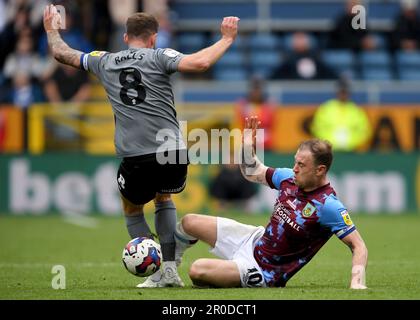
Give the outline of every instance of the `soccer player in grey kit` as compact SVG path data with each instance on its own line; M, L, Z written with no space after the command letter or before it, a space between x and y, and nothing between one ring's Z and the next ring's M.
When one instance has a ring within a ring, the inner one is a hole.
M153 237L144 217L143 206L151 200L155 201L155 227L162 248L163 262L162 268L137 287L148 287L185 286L177 273L177 262L181 257L177 255L174 235L176 224L176 209L171 199L171 193L180 193L185 187L188 166L186 147L182 139L176 114L172 89L169 76L175 72L203 72L210 68L227 50L236 38L239 18L235 17L225 17L221 24L221 39L210 46L193 54L185 55L172 49L155 49L158 27L158 21L152 16L145 13L136 13L127 19L127 30L123 38L129 49L116 53L95 51L88 54L70 48L62 39L58 31L61 24L61 18L54 5L48 5L44 11L44 25L48 38L48 44L55 59L61 63L86 70L95 74L104 87L111 103L115 119L115 144L117 156L122 158L117 177L128 232L132 238L142 236ZM162 149L162 141L158 141L158 133L163 130L174 134L166 136L164 143L166 149ZM174 159L179 161L164 164L158 159Z

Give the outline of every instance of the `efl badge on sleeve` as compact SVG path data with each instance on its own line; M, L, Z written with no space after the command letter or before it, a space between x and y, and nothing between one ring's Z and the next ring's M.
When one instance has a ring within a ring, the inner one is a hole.
M346 225L350 226L354 224L353 223L347 210L345 210L341 212L341 215Z
M107 52L103 51L92 51L90 54L90 56L96 57L100 57L102 56Z

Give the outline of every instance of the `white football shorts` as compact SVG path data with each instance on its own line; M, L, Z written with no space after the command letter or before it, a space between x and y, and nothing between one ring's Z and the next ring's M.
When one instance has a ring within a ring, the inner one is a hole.
M253 253L255 244L262 236L264 234L265 228L259 225L259 227L243 224L231 219L221 217L217 217L217 239L214 248L209 251L222 259L234 261L237 265L240 273L242 287L266 287L262 271L255 259Z

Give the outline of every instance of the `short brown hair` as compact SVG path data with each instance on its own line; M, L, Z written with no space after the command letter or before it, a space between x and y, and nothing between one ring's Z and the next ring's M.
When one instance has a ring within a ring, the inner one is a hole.
M330 168L333 160L332 147L331 143L325 140L315 139L311 139L305 141L300 144L298 149L305 149L309 150L312 154L314 159L314 163L317 165L325 165L328 172Z
M158 32L158 28L159 26L158 22L155 17L149 14L143 12L139 12L132 15L127 19L126 28L127 35L131 38L132 37L140 38L143 40L147 40L149 37Z

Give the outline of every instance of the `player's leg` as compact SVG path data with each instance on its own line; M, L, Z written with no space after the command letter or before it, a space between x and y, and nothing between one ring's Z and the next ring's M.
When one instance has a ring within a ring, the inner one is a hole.
M178 224L176 236L183 239L193 241L194 239L198 239L207 243L212 247L214 247L216 243L217 239L217 217L197 214L186 214L181 220Z
M180 226L177 230L176 236L185 237L197 238L209 244L213 248L209 251L225 260L215 259L200 259L194 262L189 273L194 284L201 286L233 287L246 286L253 286L257 287L264 286L263 277L253 256L254 245L254 240L260 237L264 231L264 227L257 227L240 223L234 220L220 217L209 216L193 214L188 214L181 221Z
M176 254L175 231L177 220L177 213L176 208L171 198L171 193L180 193L185 189L188 163L187 161L183 161L176 164L170 164L162 165L157 162L158 172L157 178L159 186L155 201L155 226L161 243L164 260L169 261L176 261ZM177 159L182 160L182 156L186 156L184 152L180 151L176 151L171 153L174 163Z
M152 233L145 219L143 209L143 205L136 205L132 203L121 195L122 205L126 223L126 226L129 234L132 239L138 237L146 237L153 238Z
M174 235L177 218L176 209L170 194L161 194L157 193L154 200L155 206L155 228L161 246L162 256L162 265L160 269L136 287L143 288L166 287L170 286L177 287L185 286L178 274L175 259L175 244Z
M176 208L171 198L171 194L163 194L157 193L155 199L155 228L160 242L162 253L163 262L162 264L161 271L163 278L164 286L184 287L184 283L179 276L177 271L177 267L175 259L175 248L176 246L174 236L177 220L177 215Z
M175 243L174 236L177 219L177 215L176 208L173 202L170 194L163 194L157 193L154 200L155 206L155 226L156 232L158 236L161 247L163 259L165 261L175 261Z
M230 260L212 259L206 259L202 258L195 261L191 266L189 271L189 275L194 285L201 287L211 286L214 287L241 287L240 273L236 263Z
M153 238L152 233L145 219L143 209L143 205L154 198L154 192L150 193L147 189L143 190L139 189L138 182L139 177L134 164L131 162L124 159L120 165L117 176L117 181L122 202L122 206L126 222L126 227L131 238L141 237L143 236Z

